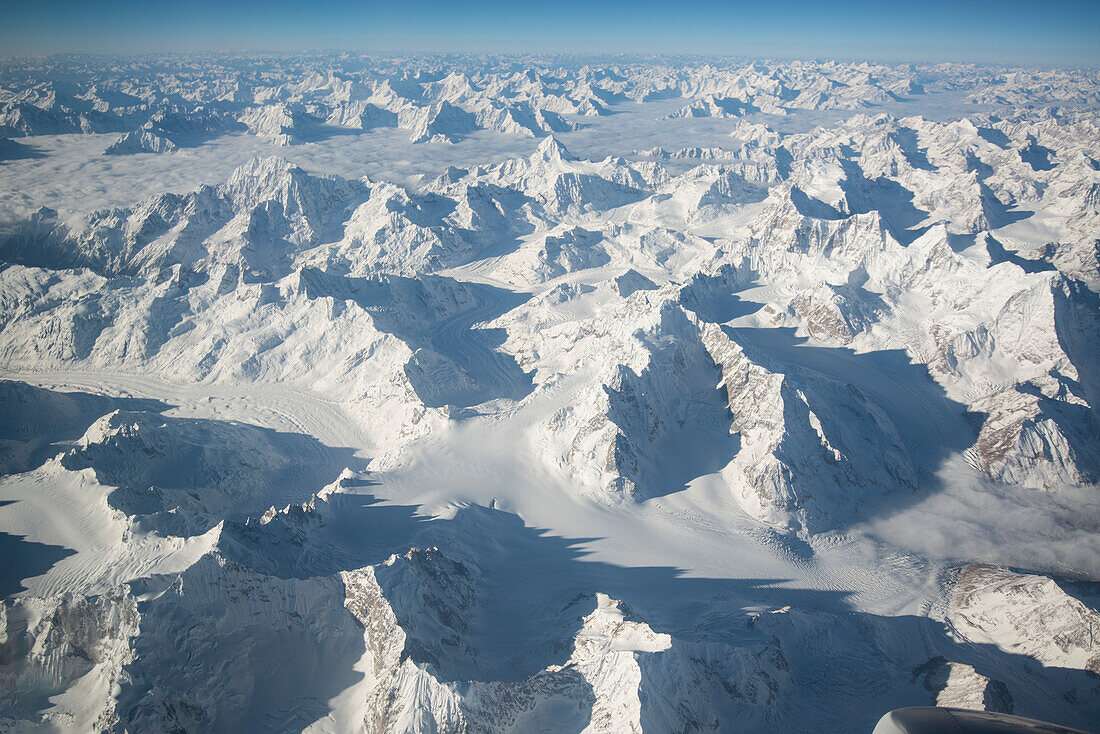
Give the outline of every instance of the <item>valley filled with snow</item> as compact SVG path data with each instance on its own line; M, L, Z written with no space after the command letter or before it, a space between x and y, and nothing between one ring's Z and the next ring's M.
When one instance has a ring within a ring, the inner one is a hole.
M899 706L936 705L1013 713L1086 729L1100 721L1100 77L1096 70L787 60L239 55L6 59L0 73L0 731L619 732L870 732L881 715Z

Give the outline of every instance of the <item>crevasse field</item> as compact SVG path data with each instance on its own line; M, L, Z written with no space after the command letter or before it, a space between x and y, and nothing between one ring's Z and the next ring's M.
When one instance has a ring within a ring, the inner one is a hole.
M1087 729L1100 717L1100 414L1100 75L1094 70L683 59L340 56L61 57L0 65L0 730L171 732L869 732L882 713L901 706L937 704L1020 714Z

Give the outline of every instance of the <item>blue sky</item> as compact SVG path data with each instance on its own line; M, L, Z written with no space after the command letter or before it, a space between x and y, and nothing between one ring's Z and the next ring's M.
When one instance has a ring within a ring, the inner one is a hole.
M1100 65L1100 0L1009 0L969 2L965 0L913 0L906 2L855 0L750 2L705 0L680 2L575 0L448 2L441 0L351 0L300 2L281 0L178 0L174 2L123 0L0 0L0 55L87 52L342 49L372 51L631 53L691 53L789 57L824 57L922 61L941 60Z

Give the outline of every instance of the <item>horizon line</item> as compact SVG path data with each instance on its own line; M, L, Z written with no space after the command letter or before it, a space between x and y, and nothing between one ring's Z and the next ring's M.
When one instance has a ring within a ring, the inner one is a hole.
M893 58L829 55L774 55L727 52L688 52L658 51L647 53L628 51L506 51L460 50L430 51L403 49L362 50L343 47L305 47L296 49L262 48L240 49L222 48L197 50L181 50L86 51L82 50L0 54L0 62L74 58L122 59L196 57L266 56L271 57L353 55L365 58L379 57L456 59L497 57L520 60L567 59L589 59L593 60L616 59L651 60L669 59L706 61L711 60L777 63L804 62L820 63L873 64L888 66L912 66L925 67L946 64L966 66L1022 69L1100 70L1100 62L1032 62L979 60Z

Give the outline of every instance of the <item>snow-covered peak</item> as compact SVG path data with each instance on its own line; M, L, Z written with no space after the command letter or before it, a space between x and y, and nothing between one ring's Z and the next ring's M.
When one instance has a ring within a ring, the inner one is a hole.
M548 163L576 160L555 135L549 135L540 142L535 152L532 156L532 161L536 160Z

